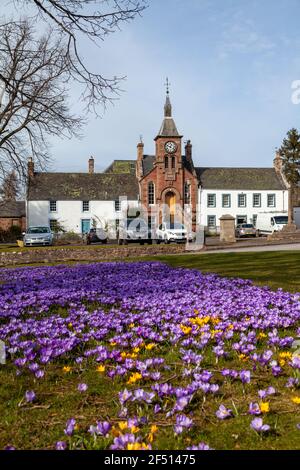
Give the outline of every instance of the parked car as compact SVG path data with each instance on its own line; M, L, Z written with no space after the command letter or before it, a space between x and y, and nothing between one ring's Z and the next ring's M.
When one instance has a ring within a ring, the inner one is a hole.
M162 242L166 243L175 242L179 243L180 242L186 242L188 237L187 231L184 225L180 223L170 223L164 222L160 224L156 232L157 239L156 240L157 244Z
M120 220L119 226L117 234L118 242L119 245L126 244L133 242L137 242L141 244L147 243L150 244L152 243L151 232L146 223L144 219L140 218L136 218L132 219L128 219Z
M49 226L30 226L23 234L23 236L24 246L45 245L52 245L53 241L53 235Z
M235 230L237 239L238 238L245 237L256 237L257 235L257 231L253 224L250 224L244 223L236 226L236 230Z
M101 242L102 244L106 244L108 239L108 237L107 233L104 229L100 228L93 228L87 233L86 237L86 241L87 245L89 245L93 243L97 243Z
M263 212L257 214L256 224L256 228L259 234L270 234L276 232L281 231L284 226L288 223L288 216L286 212Z

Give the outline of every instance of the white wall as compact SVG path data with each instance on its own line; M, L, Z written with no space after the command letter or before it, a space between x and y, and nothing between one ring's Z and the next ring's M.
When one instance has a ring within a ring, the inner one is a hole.
M199 205L198 209L199 215L199 221L201 225L207 226L207 215L216 215L216 226L219 227L220 223L219 218L225 214L229 214L236 218L239 215L247 215L247 223L252 223L253 214L257 214L260 212L269 212L278 211L283 212L288 210L288 190L249 190L245 191L239 190L212 190L199 188ZM227 208L222 207L222 194L231 194L231 207ZM208 194L216 194L216 208L207 207L207 200ZM267 207L267 194L275 194L276 198L275 207ZM247 200L245 208L241 207L238 207L238 194L246 194ZM253 207L253 195L258 193L261 194L261 207Z
M90 219L92 224L92 219L96 219L97 226L101 227L101 221L104 225L108 221L114 220L120 216L121 212L115 212L115 201L90 201L90 210L87 212L82 210L82 201L56 201L56 212L50 212L50 206L49 201L28 201L27 206L27 225L49 225L49 220L53 219L58 220L65 230L77 233L81 233L81 219ZM126 201L126 205L132 207L138 207L138 201Z

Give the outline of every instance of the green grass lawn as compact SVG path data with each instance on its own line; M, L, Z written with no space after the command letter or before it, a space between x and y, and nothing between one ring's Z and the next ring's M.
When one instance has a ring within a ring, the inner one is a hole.
M254 252L232 253L200 254L175 255L165 256L158 256L154 258L175 267L183 267L195 269L205 272L212 272L217 273L223 276L251 279L258 285L267 285L274 289L279 288L293 292L300 292L300 251L276 251L272 252Z

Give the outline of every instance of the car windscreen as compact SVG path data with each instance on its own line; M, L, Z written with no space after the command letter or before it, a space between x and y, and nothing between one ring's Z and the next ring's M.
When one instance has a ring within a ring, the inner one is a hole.
M288 216L275 216L274 219L276 224L287 224L288 222Z
M49 228L47 227L30 227L27 231L27 233L32 234L40 234L49 233Z
M138 219L133 219L131 220L127 220L127 228L134 230L144 229L148 227L147 226L144 220Z

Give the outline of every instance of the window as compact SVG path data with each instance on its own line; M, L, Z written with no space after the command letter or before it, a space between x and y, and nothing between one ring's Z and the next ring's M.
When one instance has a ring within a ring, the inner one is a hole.
M238 225L242 224L247 223L247 216L245 215L237 215L236 218L236 224Z
M216 194L208 194L207 199L207 207L216 207Z
M184 189L184 200L185 204L190 204L190 184L189 182L185 182Z
M164 161L164 165L165 169L168 169L168 156L165 156Z
M152 215L148 216L148 228L150 229L154 229L156 224L156 221L155 216L150 216Z
M258 214L254 214L252 218L252 222L254 227L256 227L257 215Z
M208 215L207 218L207 227L210 229L215 229L216 227L216 216L214 215Z
M121 203L119 199L117 200L115 200L114 203L115 212L120 212L121 210Z
M246 207L247 203L247 199L246 194L238 194L238 207Z
M230 208L231 206L231 195L229 194L223 194L222 197L222 207L226 208Z
M49 205L50 209L50 212L56 212L57 208L57 202L55 201L50 201Z
M172 168L173 169L175 169L175 157L173 156L171 160Z
M51 232L55 232L57 230L58 222L56 219L50 219L49 224Z
M256 193L258 194L253 194L253 207L261 207L261 194L260 194Z
M267 206L270 207L275 207L276 205L276 195L274 194L268 194L267 197Z
M154 188L154 184L153 182L149 182L148 185L148 203L149 205L153 205L155 202Z
M85 212L89 212L90 208L90 204L89 201L83 201L82 204L82 211Z

